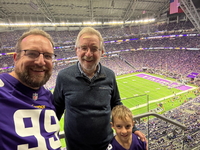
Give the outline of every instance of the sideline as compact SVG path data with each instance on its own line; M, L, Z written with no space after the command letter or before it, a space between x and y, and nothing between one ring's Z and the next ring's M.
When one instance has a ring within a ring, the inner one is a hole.
M168 98L174 97L174 95L170 95L159 99L149 101L149 104L156 102L158 102L164 100ZM131 108L128 109L133 110L134 110L139 108L147 106L147 103L143 104L142 104L138 106L135 106ZM191 88L193 89L186 90L175 94L178 95L185 93L189 91L191 91L197 88L195 87Z

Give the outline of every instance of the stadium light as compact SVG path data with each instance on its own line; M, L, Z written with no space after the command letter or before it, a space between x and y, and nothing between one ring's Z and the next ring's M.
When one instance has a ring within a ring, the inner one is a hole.
M83 22L83 25L95 25L93 26L98 25L102 25L102 22Z
M124 22L122 21L114 21L110 22L105 22L102 24L107 25L115 25L124 24Z
M88 22L59 22L61 23L57 22L42 22L44 23L40 22L24 22L10 23L6 23L2 22L1 21L0 26L7 27L18 27L35 26L74 26L91 25L95 26L102 25L119 25L135 23L144 23L151 22L155 21L155 18L151 18L153 19L136 20L128 21L123 22L125 21L119 21L103 22L92 22L94 21Z

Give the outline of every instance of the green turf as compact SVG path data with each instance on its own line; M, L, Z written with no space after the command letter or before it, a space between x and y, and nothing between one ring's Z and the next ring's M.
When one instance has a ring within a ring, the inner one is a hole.
M159 112L157 112L161 114L174 108L180 105L191 97L191 98L195 97L193 93L194 92L185 92L181 94L179 93L183 91L173 88L170 89L166 86L164 86L159 83L154 82L134 75L138 73L132 73L134 74L130 74L119 76L117 78L117 82L119 89L122 101L124 105L131 109L134 115L145 113L149 111L153 110L157 108L159 103L163 102L163 111ZM61 130L62 132L63 130L64 125L63 121L63 117L60 122ZM62 146L65 147L65 143L63 139L62 142ZM165 78L162 76L156 75L152 75L162 78ZM167 78L165 79L175 81L174 79ZM155 102L152 102L156 100L160 100ZM147 107L147 103L149 104Z

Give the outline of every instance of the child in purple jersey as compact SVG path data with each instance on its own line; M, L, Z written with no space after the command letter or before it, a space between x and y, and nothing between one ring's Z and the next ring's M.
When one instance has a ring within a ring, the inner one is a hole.
M43 87L43 86L49 79L52 73L53 65L52 60L55 58L52 39L50 35L43 31L38 29L34 29L24 33L19 39L16 45L16 53L13 55L14 59L15 69L10 73L5 73L0 75L0 144L0 150L60 150L61 144L58 135L60 129L58 120L55 113L55 108L52 102L53 98L51 92Z
M112 120L111 125L113 129L114 129L116 134L111 141L107 148L107 150L146 150L147 144L146 146L146 142L141 141L138 136L133 133L132 132L132 128L134 127L134 123L132 113L126 106L122 105L116 105L112 110L111 114Z

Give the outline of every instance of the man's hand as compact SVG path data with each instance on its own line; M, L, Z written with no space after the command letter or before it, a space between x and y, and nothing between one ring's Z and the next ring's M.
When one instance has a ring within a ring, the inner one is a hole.
M141 141L146 142L146 150L148 150L148 142L145 136L141 131L137 130L133 133L136 134L139 138L140 136L140 139Z

